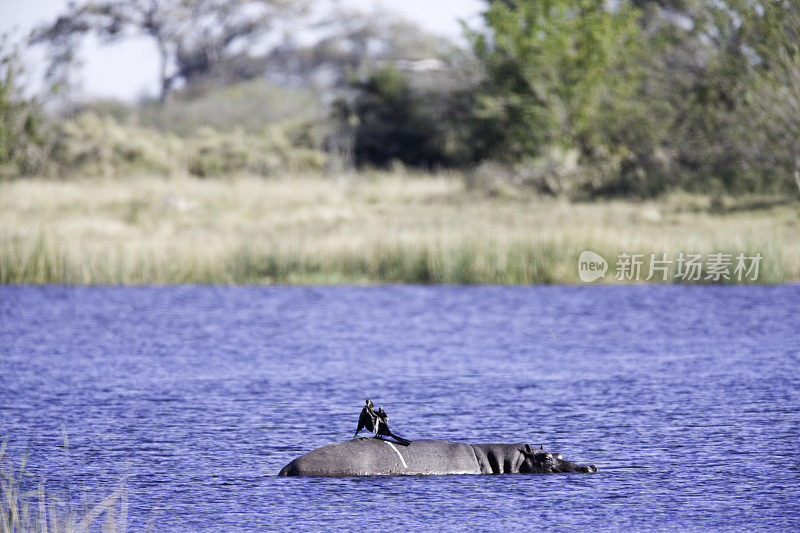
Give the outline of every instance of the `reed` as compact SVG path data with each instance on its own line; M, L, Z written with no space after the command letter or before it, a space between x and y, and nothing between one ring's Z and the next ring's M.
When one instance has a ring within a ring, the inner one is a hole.
M614 261L620 253L732 253L760 253L764 257L758 283L773 283L800 280L800 210L795 200L779 198L718 198L681 194L644 202L618 200L578 203L513 189L489 195L467 188L459 174L418 175L401 172L369 173L338 180L315 176L287 177L279 179L243 178L222 181L185 178L132 177L128 179L68 181L19 181L0 184L0 282L7 284L163 284L186 283L243 284L433 283L474 284L579 283L577 259L582 250L594 250L612 263L604 281L613 282Z
M0 447L0 533L34 532L69 533L80 533L89 531L92 526L99 523L104 532L125 532L127 523L128 501L125 489L122 484L95 505L78 510L70 504L68 493L66 498L60 498L46 493L46 480L25 470L28 456L24 454L17 469L8 464L12 461L6 456L8 440L6 437ZM64 450L68 455L68 442L64 431Z

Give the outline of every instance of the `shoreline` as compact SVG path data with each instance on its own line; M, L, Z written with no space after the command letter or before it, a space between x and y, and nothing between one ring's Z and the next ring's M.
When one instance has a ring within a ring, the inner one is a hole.
M121 285L374 285L378 284L465 285L599 284L580 281L577 258L588 249L608 260L605 284L645 284L646 266L639 280L613 280L620 254L665 254L673 261L668 274L673 280L676 260L681 253L712 254L764 256L755 284L770 285L800 281L800 205L788 198L756 196L723 199L679 192L654 200L605 200L577 203L516 188L493 194L470 189L458 174L425 175L389 172L334 179L310 175L272 180L250 177L227 180L145 177L68 181L22 180L0 183L0 284Z

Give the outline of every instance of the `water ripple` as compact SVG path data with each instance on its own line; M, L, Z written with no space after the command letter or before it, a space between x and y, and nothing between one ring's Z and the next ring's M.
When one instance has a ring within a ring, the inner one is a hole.
M800 403L798 286L758 287L387 287L245 288L201 287L119 288L1 287L0 297L0 434L9 436L9 455L18 459L29 450L28 469L46 475L50 491L79 487L89 498L113 489L124 475L131 500L130 523L141 530L157 506L159 531L321 530L354 527L494 531L499 529L684 530L797 530L800 526ZM288 460L316 446L351 437L360 404L368 397L387 408L395 431L409 438L436 437L471 442L530 442L602 468L597 475L527 476L461 476L342 479L285 479L274 476ZM70 432L69 454L61 448L61 424Z

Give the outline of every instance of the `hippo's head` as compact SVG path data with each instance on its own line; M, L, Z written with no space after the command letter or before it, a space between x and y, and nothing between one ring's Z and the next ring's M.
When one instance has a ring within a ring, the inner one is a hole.
M592 465L581 465L563 459L560 453L551 453L547 452L542 449L533 449L530 445L526 444L520 451L524 458L523 462L519 467L519 473L549 473L572 472L598 472L597 466Z

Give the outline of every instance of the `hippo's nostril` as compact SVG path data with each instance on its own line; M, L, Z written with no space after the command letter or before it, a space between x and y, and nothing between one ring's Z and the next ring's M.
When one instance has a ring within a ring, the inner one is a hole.
M598 472L598 468L594 465L589 465L588 470L590 472Z

